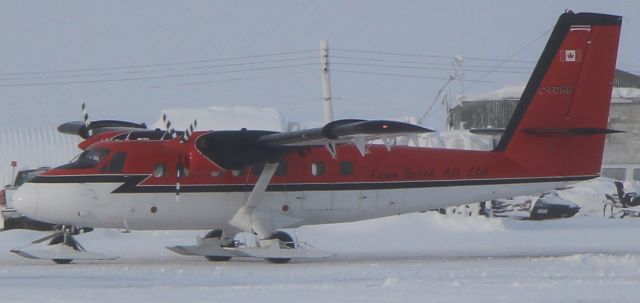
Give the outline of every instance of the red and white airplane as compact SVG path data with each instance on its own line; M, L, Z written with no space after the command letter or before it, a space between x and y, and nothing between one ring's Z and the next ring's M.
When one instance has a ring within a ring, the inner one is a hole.
M71 236L80 228L122 228L128 230L213 230L196 245L171 247L177 253L206 256L211 260L225 260L237 256L263 257L275 262L287 262L290 258L321 256L322 252L296 247L289 235L279 230L304 225L354 221L428 210L474 202L540 193L574 182L598 177L601 165L605 135L614 131L607 129L612 86L622 17L610 15L568 12L561 15L535 68L512 118L494 151L477 151L391 145L392 138L431 131L415 125L391 121L337 120L320 128L281 133L262 130L204 131L176 133L172 131L144 130L144 126L110 121L97 121L84 126L65 124L61 128L74 131L88 138L80 145L85 151L70 163L52 169L23 185L14 196L17 211L31 218L64 226L61 231L34 242L49 244L48 250L17 249L13 251L27 257L51 259L62 264L75 259L98 259L98 255L85 251ZM242 231L254 233L259 240L255 247L240 247L232 240L235 234ZM371 144L380 139L387 144ZM52 245L70 249L51 249Z

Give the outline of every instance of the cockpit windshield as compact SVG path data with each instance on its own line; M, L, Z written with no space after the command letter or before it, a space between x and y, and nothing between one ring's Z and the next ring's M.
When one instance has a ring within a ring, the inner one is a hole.
M109 153L109 149L95 148L86 150L69 163L56 168L67 169L80 169L95 168Z

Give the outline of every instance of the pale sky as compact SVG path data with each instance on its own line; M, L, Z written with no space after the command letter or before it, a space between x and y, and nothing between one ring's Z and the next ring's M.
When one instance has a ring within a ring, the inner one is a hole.
M92 119L121 119L136 122L154 122L163 108L195 108L220 105L269 106L280 110L289 120L322 122L319 40L328 39L330 46L331 78L335 118L398 118L422 115L450 73L449 67L455 55L463 56L467 93L485 92L506 86L525 82L548 37L548 32L565 9L616 14L624 16L618 68L640 74L640 1L496 1L117 1L42 1L2 0L0 4L0 33L2 50L0 54L0 127L54 127L63 122L80 119L80 102L86 101ZM437 111L426 124L436 128L442 126ZM452 95L458 93L459 83L450 85ZM518 61L502 63L509 58Z

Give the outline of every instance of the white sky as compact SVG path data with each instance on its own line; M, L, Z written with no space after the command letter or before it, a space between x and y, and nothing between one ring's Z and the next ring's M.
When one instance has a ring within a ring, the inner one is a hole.
M465 60L468 93L484 92L527 80L534 62L505 63L499 72L482 77L501 61L480 61L472 58L508 59L536 61L548 36L539 37L551 28L564 9L618 14L625 17L618 61L619 68L640 73L640 1L496 1L121 1L40 1L4 0L0 3L0 105L0 127L53 127L65 121L80 119L80 102L86 100L92 119L122 119L137 122L154 122L163 108L185 107L190 108L216 105L273 106L291 120L322 121L319 39L329 39L331 50L332 85L336 118L397 118L421 115L432 101L448 75L447 66L452 59L418 56L400 56L344 51L355 50L449 56L462 55ZM297 52L279 56L255 57L238 60L214 61L225 58L261 55L282 52ZM440 121L433 119L426 121L432 127L440 127ZM496 82L473 84L473 78ZM193 62L180 64L158 65L178 62ZM66 70L73 72L41 73ZM72 81L76 84L53 84ZM459 86L452 85L454 94Z

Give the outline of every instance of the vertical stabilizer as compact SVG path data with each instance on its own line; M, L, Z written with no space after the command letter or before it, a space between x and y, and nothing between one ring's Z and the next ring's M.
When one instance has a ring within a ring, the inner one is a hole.
M589 13L577 13L569 12L561 15L537 64L516 109L496 150L504 152L513 160L529 170L535 175L554 175L558 176L581 175L597 175L600 170L606 134L610 132L607 128L621 23L622 18L618 16Z

